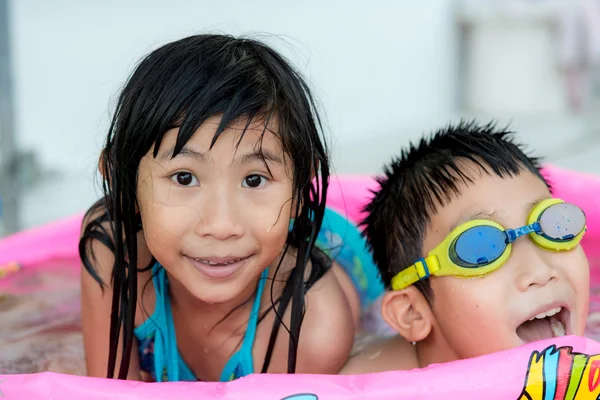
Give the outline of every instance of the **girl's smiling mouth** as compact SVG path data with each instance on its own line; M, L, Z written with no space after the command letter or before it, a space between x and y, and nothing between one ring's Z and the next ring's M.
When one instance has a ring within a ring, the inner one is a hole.
M242 267L246 265L248 261L253 255L243 256L213 257L192 257L185 255L184 256L193 267L206 277L213 279L226 279L235 275Z

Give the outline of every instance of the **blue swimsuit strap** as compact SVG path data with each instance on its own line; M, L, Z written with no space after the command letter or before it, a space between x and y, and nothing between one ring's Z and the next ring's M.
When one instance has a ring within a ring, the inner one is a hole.
M146 326L154 328L153 354L155 378L157 382L168 381L178 381L182 379L180 375L180 362L181 358L178 351L169 295L168 294L168 281L165 269L157 262L152 269L153 275L153 283L155 288L156 298L156 307L152 316L139 328L148 331ZM194 375L184 365L183 375ZM145 325L148 323L152 323L152 325ZM185 378L191 378L187 376Z
M247 329L240 349L230 357L222 372L220 382L226 382L254 373L254 366L252 353L257 327L262 295L268 275L268 269L265 269L261 275L259 281L256 294L249 319Z
M178 350L175 329L171 309L170 299L168 295L168 282L165 270L157 263L153 269L154 274L153 279L157 296L157 307L153 316L154 327L159 328L155 331L154 352L154 366L157 382L166 381L178 381L182 380L191 381L197 379L180 355ZM229 381L249 374L254 373L252 351L255 338L261 299L269 269L265 269L261 275L249 320L248 325L241 348L229 359L221 375L221 381Z
M327 254L344 269L351 279L360 297L362 308L365 309L384 293L384 287L379 275L379 271L374 262L366 242L357 226L338 212L330 208L326 208L321 228L316 241L316 245L319 249Z

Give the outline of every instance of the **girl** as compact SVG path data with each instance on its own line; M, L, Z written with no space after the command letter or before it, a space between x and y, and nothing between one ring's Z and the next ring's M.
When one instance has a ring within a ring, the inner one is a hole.
M329 163L314 103L306 83L278 53L256 41L218 35L198 35L170 43L149 54L137 67L120 96L99 165L105 196L88 211L83 224L79 251L85 271L82 275L82 319L88 375L140 380L171 381L183 380L226 381L255 372L337 373L349 356L361 307L382 291L379 284L369 284L376 270L355 227L325 207L329 172ZM324 219L331 229L321 229ZM314 247L317 239L323 252Z

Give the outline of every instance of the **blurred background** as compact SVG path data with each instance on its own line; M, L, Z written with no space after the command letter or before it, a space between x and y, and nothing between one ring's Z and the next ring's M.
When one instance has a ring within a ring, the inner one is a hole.
M140 58L164 43L195 33L222 32L261 38L284 53L311 82L323 110L336 173L373 174L407 142L461 117L495 120L516 130L520 139L553 164L588 173L600 173L600 0L480 0L464 1L442 0L411 1L403 0L366 2L307 0L293 3L268 0L214 2L187 0L72 1L68 0L0 0L0 236L83 211L100 195L96 165L118 92Z
M220 32L262 39L286 55L307 78L313 88L322 109L336 174L377 174L386 161L410 141L460 118L476 118L511 126L522 142L557 166L600 176L600 0L382 0L366 2L347 0L284 2L273 0L231 1L174 0L79 0L0 0L0 236L85 211L100 195L97 162L120 89L140 58L163 44L196 33ZM25 267L0 284L0 373L29 373L45 371L84 374L77 262L60 260L39 270ZM594 283L587 336L600 338L600 309L598 285Z

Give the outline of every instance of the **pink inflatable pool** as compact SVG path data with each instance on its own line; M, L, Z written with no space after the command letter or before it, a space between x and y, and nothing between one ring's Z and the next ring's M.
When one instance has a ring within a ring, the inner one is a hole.
M600 339L598 300L593 289L588 338L568 337L530 344L520 348L479 358L432 366L421 370L384 373L358 376L318 376L254 375L229 383L143 383L98 379L48 372L30 374L14 373L0 375L0 398L25 400L38 399L145 399L271 399L275 400L360 399L514 399L530 400L595 399L600 395L600 344L591 339ZM0 317L4 310L2 306L3 293L25 296L31 295L42 288L34 278L32 284L21 285L18 280L21 273L34 277L58 262L70 265L71 275L76 277L78 264L77 243L82 215L78 215L37 229L19 233L0 241L0 266L17 261L23 269L0 280ZM588 232L582 243L593 267L600 260L600 178L578 174L548 166L544 172L554 187L555 195L582 207L588 216ZM356 221L361 219L361 209L370 196L370 191L376 184L370 177L342 176L332 180L329 205ZM4 333L0 328L0 374L9 349L1 345ZM594 290L599 284L597 269L593 268L592 285ZM3 316L0 327L7 323Z

